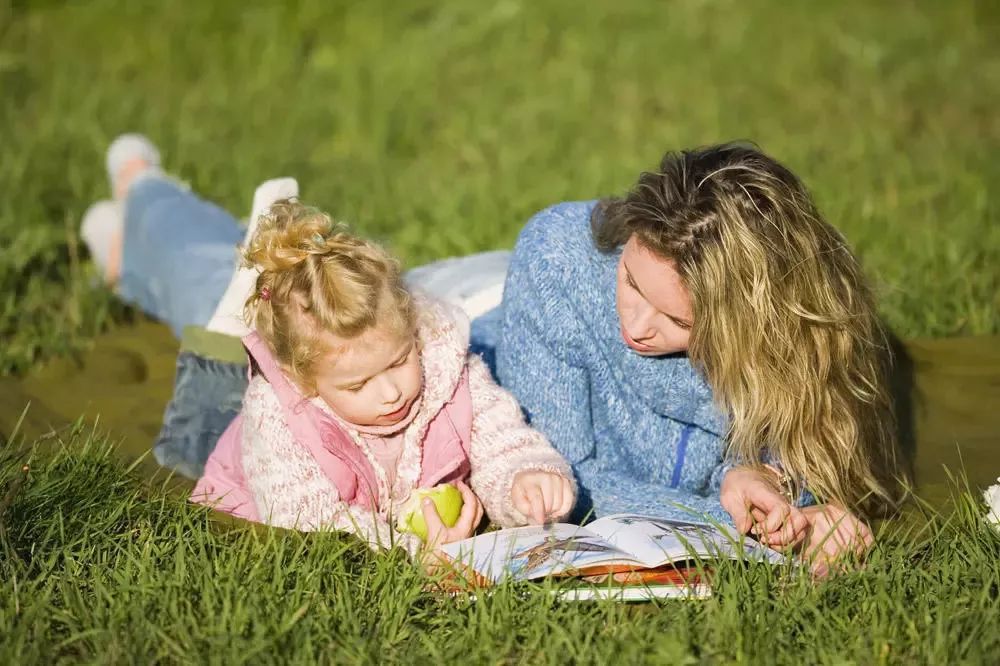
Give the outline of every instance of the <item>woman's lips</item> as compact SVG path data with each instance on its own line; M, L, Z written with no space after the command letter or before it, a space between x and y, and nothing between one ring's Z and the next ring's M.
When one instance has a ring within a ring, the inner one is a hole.
M636 351L643 352L649 352L654 350L652 347L636 341L629 335L622 325L620 325L620 331L623 339L629 347Z

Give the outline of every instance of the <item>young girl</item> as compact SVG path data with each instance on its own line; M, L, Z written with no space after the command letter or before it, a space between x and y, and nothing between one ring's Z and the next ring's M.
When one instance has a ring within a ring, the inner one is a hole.
M241 413L222 436L192 497L238 516L278 526L307 530L330 528L352 532L376 546L401 545L413 553L421 543L413 534L397 532L393 520L415 490L452 482L462 492L464 504L457 524L444 527L429 498L422 508L428 524L428 544L440 544L470 536L485 510L494 522L507 526L557 519L570 512L576 495L570 468L542 435L526 426L516 401L494 383L481 359L468 353L468 321L449 306L404 289L398 263L377 245L352 234L322 213L285 199L271 206L244 255L245 263L259 268L255 291L246 304L246 319L256 331L244 338L252 371Z

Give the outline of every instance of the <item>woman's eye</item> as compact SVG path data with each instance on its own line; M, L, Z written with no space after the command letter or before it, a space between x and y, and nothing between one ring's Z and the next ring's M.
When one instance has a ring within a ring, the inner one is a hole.
M631 277L627 272L625 276L626 283L629 287L633 289L638 290L637 286L634 282Z

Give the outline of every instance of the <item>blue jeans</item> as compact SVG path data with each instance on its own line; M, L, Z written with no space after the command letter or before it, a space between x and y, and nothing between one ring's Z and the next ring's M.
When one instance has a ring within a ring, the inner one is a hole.
M148 177L133 183L126 198L122 268L118 288L121 297L155 318L167 323L178 338L187 325L204 326L210 319L236 268L238 243L242 242L244 230L234 217L219 207L204 200L170 180L160 177Z
M236 269L238 244L243 241L244 229L231 214L164 177L147 177L133 184L126 198L124 243L119 295L151 316L168 324L178 338L186 326L204 326L210 320ZM503 284L510 256L509 251L494 251L458 258L445 259L407 271L405 278L407 284L464 308L469 304L477 310L468 312L473 319L500 304L498 287ZM486 299L476 297L488 293Z

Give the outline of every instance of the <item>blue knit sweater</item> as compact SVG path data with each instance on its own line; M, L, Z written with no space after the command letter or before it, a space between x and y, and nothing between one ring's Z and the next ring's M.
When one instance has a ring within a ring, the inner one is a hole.
M723 461L724 419L714 407L710 389L685 356L643 357L628 349L621 337L615 303L617 253L605 256L593 246L589 218L595 202L560 203L535 215L520 234L509 269L501 307L473 322L473 348L495 352L496 379L516 396L533 426L543 431L574 467L581 491L575 518L621 512L637 512L669 517L693 517L691 512L730 524L731 520L718 501L718 490L725 467Z

